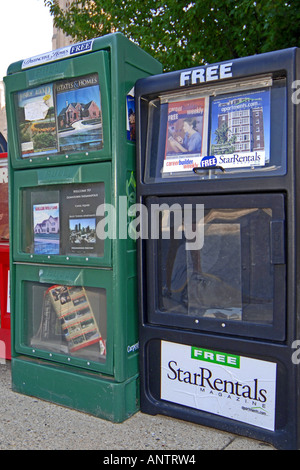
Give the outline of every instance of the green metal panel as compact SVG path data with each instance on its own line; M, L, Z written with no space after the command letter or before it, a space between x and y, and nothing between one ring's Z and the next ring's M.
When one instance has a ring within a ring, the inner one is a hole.
M118 423L122 422L127 419L139 410L139 380L138 375L133 376L121 383L117 383L102 376L85 372L66 366L58 366L45 361L39 361L25 357L21 357L16 359L12 359L12 387L13 391L35 397L60 405L81 411L103 419Z

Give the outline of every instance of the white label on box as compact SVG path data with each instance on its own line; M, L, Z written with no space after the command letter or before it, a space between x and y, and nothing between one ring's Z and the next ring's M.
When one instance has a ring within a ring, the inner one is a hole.
M162 341L161 346L161 399L249 424L273 431L275 427L276 376L276 363L269 362L207 349Z
M26 59L22 63L22 69L25 69L31 67L40 65L58 60L64 59L66 58L70 58L76 55L92 51L94 39L89 40L78 43L58 49Z

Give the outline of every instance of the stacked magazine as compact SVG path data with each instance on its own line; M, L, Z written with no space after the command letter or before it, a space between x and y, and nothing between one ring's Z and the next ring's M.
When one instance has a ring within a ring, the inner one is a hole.
M53 285L46 290L44 294L43 307L40 326L37 334L32 340L31 344L36 347L43 345L43 347L49 346L53 350L66 353L72 353L95 344L99 344L99 353L102 357L106 355L106 346L98 327L94 313L84 287L56 285Z
M46 291L45 295L50 297L51 302L55 310L57 316L60 320L63 333L68 342L70 353L99 342L100 346L100 354L104 354L105 350L105 346L96 322L89 300L83 287L75 287L55 285L51 287Z

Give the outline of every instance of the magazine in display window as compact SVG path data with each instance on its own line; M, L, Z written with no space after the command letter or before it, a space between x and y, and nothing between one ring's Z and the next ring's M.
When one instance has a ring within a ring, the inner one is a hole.
M135 106L134 87L129 93L126 98L126 111L127 121L126 128L127 136L127 140L135 142L136 140L136 132L135 111Z
M207 141L208 99L205 97L191 99L171 102L168 103L165 155L162 173L181 172L192 171L194 167L200 166L200 162L206 151Z
M210 155L214 157L214 164L226 169L263 166L270 162L270 93L269 89L224 95L212 98L211 109Z
M18 92L17 97L17 114L19 125L19 137L21 145L21 151L22 157L28 157L44 155L58 152L57 139L56 122L54 104L53 85L50 83L38 87Z
M62 222L64 229L61 235L61 249L63 253L73 255L98 256L103 256L104 250L104 243L96 235L96 230L97 224L100 220L100 217L96 215L97 208L105 199L105 192L104 183L93 183L89 184L72 184L61 189L62 218Z
M93 295L89 290L81 286L76 286L54 285L42 288L43 293L41 298L39 286L35 285L32 294L37 298L33 300L36 309L41 310L41 314L39 326L37 331L32 337L30 341L32 346L50 349L55 352L59 352L69 354L87 350L92 357L99 358L105 358L106 354L106 341L99 329L96 318L89 299L89 295Z
M33 205L33 216L34 238L34 253L39 254L48 253L59 254L60 235L59 212L59 203L50 203L48 204L37 204Z
M64 152L98 150L102 148L102 116L98 75L96 73L87 76L69 80L59 81L55 86L56 104L58 139L59 152Z
M47 290L46 295L49 295L51 302L61 323L61 327L68 344L70 352L74 352L78 350L99 342L101 356L105 353L105 346L96 322L95 317L93 312L84 287L74 287L55 285Z
M98 73L94 73L74 79L64 80L25 90L17 93L17 116L19 128L19 136L21 147L21 154L23 158L71 152L99 150L103 147L102 111Z
M97 207L105 201L105 190L104 183L89 183L84 184L71 184L60 187L59 190L45 189L42 194L40 191L33 191L31 198L32 217L33 229L31 235L33 240L31 252L36 254L61 255L103 256L104 252L104 240L99 239L96 235L96 228L102 217L96 215ZM25 224L27 216L25 216L24 222Z

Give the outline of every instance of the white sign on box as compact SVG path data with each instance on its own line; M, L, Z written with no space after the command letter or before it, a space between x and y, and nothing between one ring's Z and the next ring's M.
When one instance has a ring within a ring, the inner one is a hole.
M207 349L162 341L161 346L161 399L249 424L273 431L275 427L276 381L276 363L269 362Z
M90 39L92 40L83 41L79 43L68 46L48 52L26 59L22 63L22 69L25 69L31 67L40 65L58 60L64 59L70 57L76 56L76 55L92 51L94 39Z

